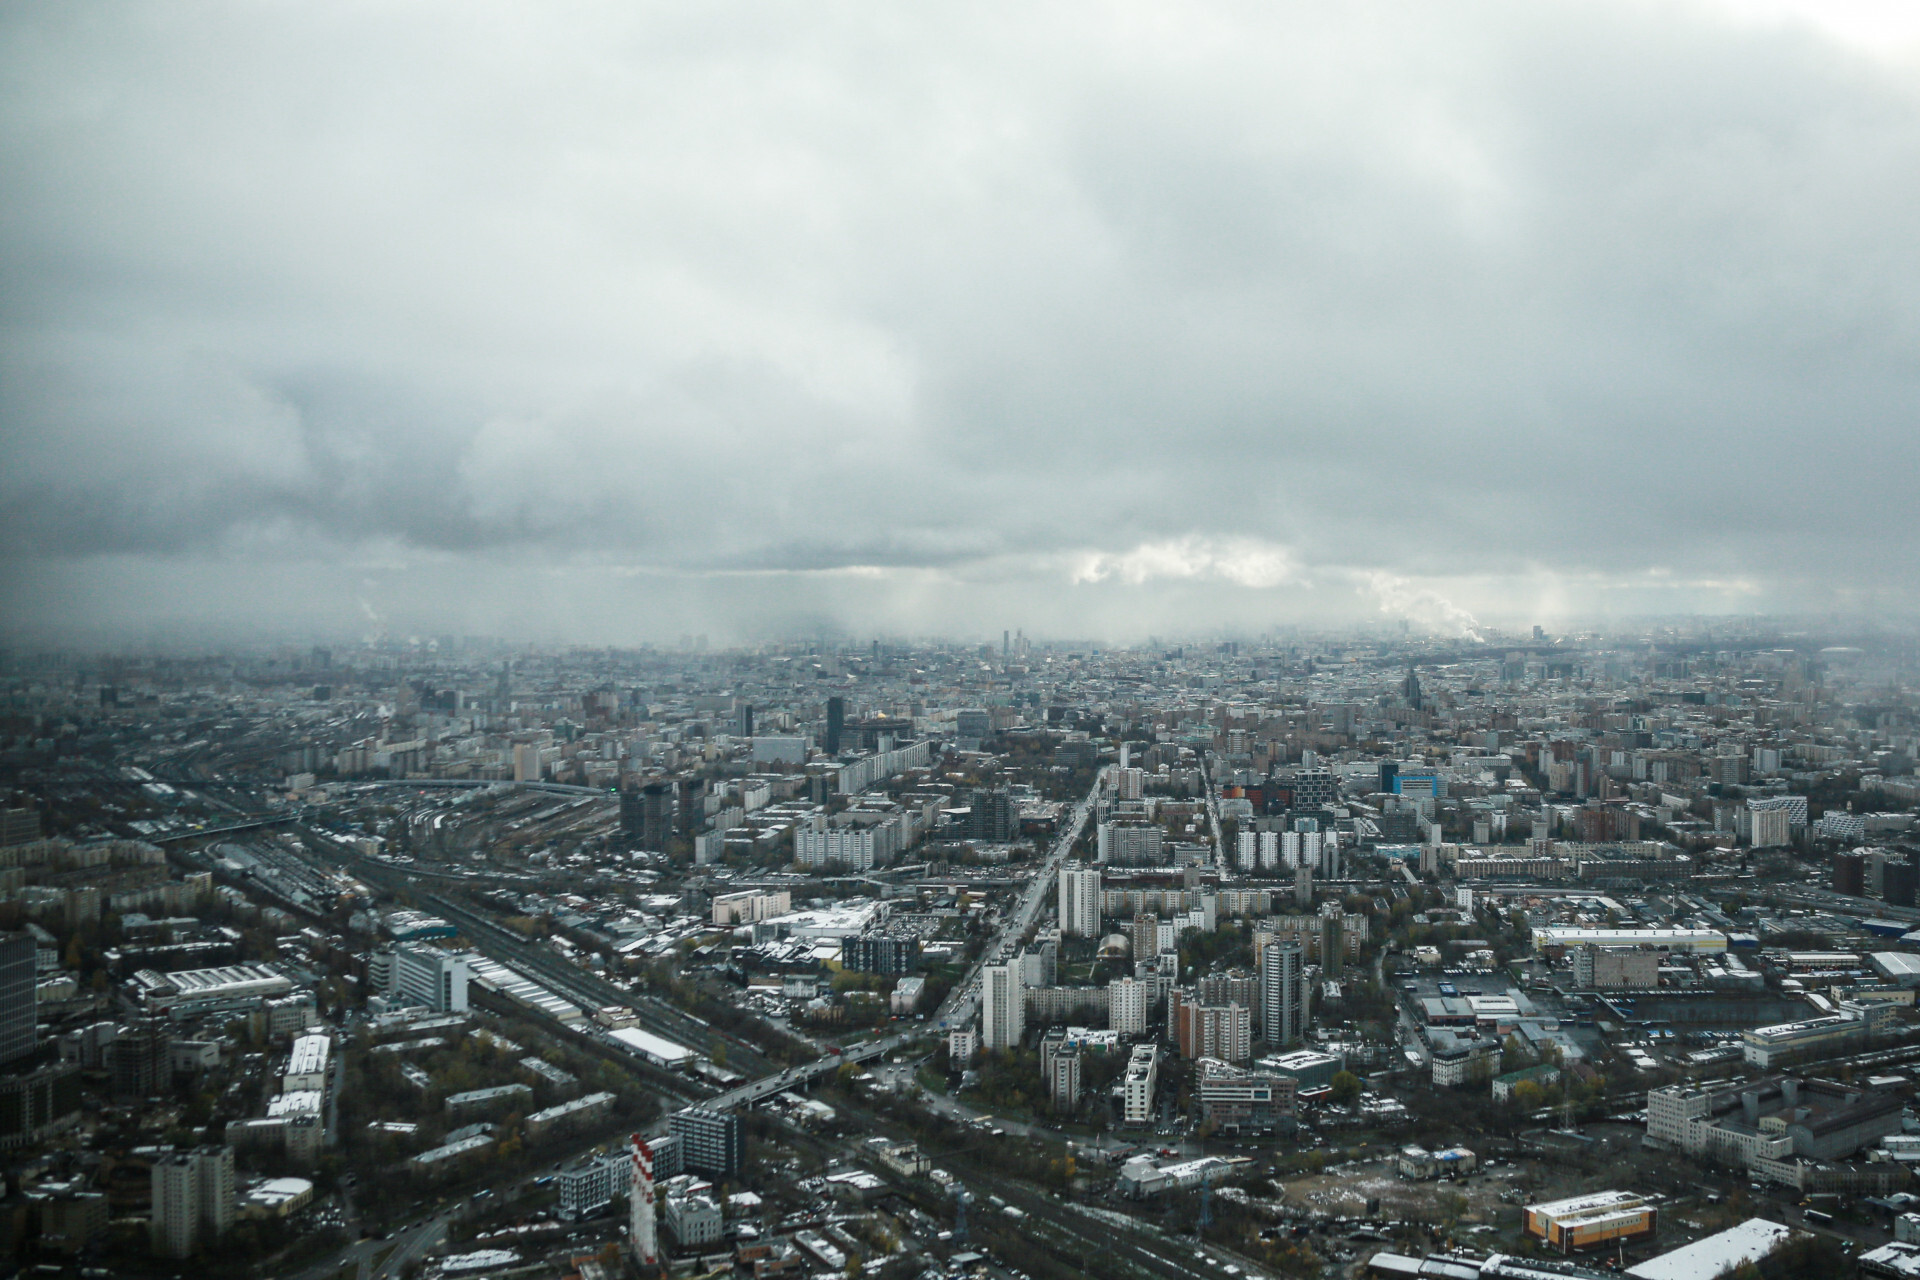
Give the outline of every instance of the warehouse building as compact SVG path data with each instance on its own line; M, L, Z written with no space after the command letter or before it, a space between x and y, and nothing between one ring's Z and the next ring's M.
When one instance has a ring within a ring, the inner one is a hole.
M1657 1210L1641 1195L1624 1191L1607 1191L1526 1207L1524 1225L1525 1233L1564 1253L1650 1237L1656 1230Z

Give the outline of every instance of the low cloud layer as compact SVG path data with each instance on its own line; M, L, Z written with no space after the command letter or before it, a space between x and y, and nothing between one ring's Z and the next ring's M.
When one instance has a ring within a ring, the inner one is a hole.
M1849 9L1828 28L1750 6L1519 3L1472 5L1085 7L624 6L17 7L0 16L1 159L12 181L0 215L0 565L16 632L118 633L391 627L603 641L815 628L1112 636L1395 615L1436 631L1624 612L1819 609L1913 613L1920 436L1920 63Z

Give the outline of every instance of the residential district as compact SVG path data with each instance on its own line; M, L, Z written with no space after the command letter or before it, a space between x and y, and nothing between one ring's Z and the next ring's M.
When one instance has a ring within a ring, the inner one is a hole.
M1424 637L1404 629L1185 644L793 642L745 649L542 650L458 636L181 655L14 653L0 659L0 1259L34 1275L486 1280L490 1277L1390 1277L1396 1280L1711 1280L1722 1275L1919 1277L1920 851L1915 642L1719 621L1620 634Z

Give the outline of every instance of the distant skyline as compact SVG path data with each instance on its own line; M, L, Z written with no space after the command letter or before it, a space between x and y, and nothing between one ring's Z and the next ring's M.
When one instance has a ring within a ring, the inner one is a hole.
M1438 635L1688 614L1920 620L1920 20L1905 5L1747 0L1659 5L1514 2L1475 5L917 6L450 6L13 6L0 14L8 201L0 214L0 640L84 642L447 633L595 644L667 643L703 631L718 645L803 633L1086 636L1113 642L1397 620Z

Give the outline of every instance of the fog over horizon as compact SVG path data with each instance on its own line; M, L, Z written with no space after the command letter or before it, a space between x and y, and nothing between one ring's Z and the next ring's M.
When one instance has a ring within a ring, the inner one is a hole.
M1920 21L1887 4L1514 3L1461 5L877 6L15 6L0 14L8 199L0 209L0 575L7 639L444 632L603 644L827 632L1137 638L1400 619L1438 633L1652 615L1803 614L1911 622L1920 615Z

